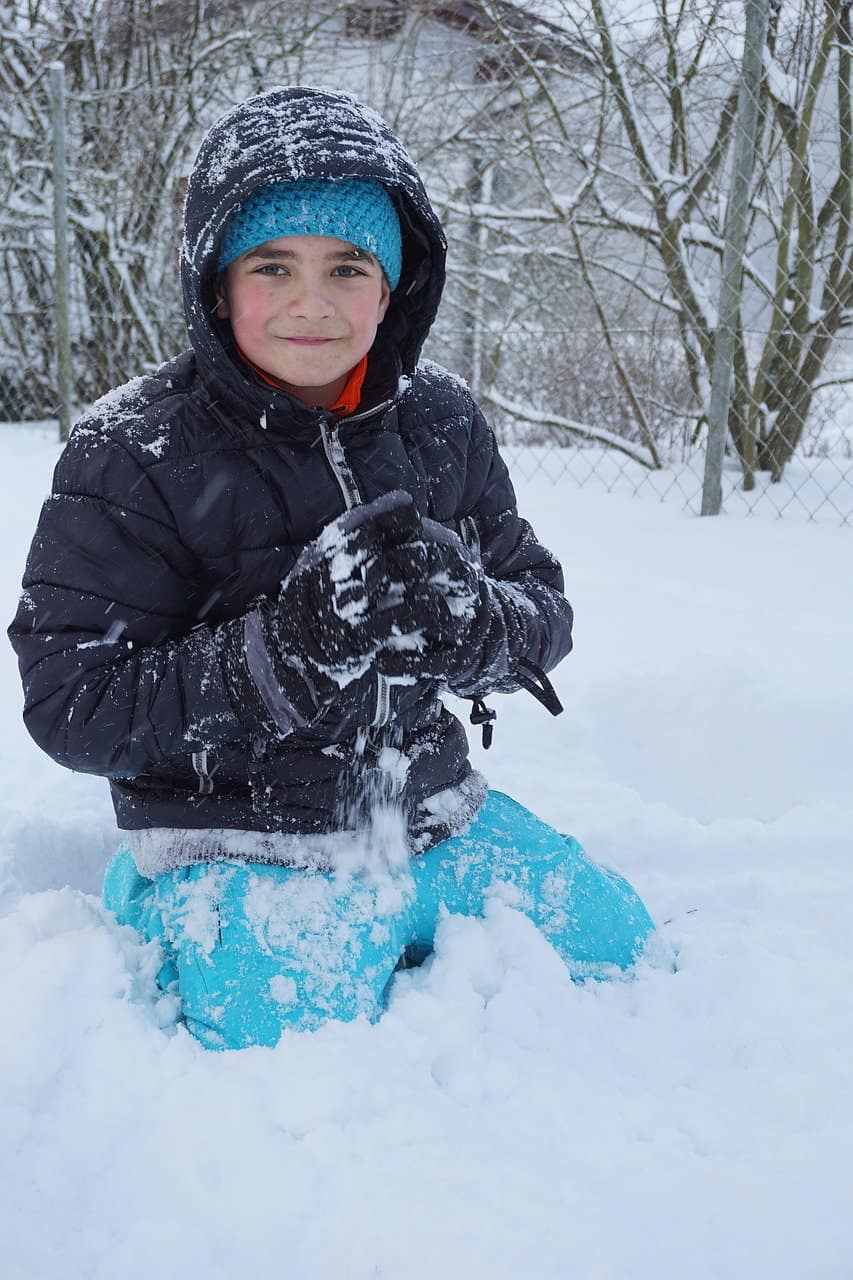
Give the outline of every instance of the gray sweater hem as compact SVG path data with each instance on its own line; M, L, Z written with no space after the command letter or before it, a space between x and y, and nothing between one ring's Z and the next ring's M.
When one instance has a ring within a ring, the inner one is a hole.
M325 872L355 868L370 861L369 851L365 849L365 833L349 830L320 833L286 833L226 828L147 828L124 831L124 844L130 851L141 875L151 879L162 873L203 862L218 861L249 862ZM482 774L473 770L461 783L436 793L420 802L411 815L407 832L401 831L402 858L422 853L466 828L477 815L488 793L488 783Z

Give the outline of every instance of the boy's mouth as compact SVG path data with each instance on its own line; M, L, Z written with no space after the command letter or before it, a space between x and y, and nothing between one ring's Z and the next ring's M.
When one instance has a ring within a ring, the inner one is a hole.
M304 345L320 345L335 340L331 338L299 337L286 337L285 340Z

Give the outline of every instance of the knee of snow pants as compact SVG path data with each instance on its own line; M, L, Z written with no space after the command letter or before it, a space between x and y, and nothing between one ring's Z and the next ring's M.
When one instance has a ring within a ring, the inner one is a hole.
M409 872L374 879L359 874L342 880L328 874L260 864L225 862L202 863L164 873L152 881L140 876L127 849L120 849L107 870L103 900L121 922L162 943L166 959L158 979L164 987L177 976L187 1028L209 1049L275 1044L285 1030L314 1030L331 1019L379 1018L397 964L407 949L425 955L432 947L441 911L480 916L490 896L497 896L529 917L560 954L573 978L602 977L633 964L655 927L637 894L623 878L591 861L575 839L561 834L505 794L492 791L469 829L413 859Z
M616 967L626 969L638 959L655 926L638 895L626 879L591 860L575 838L561 834L506 794L492 790L472 826L413 861L419 912L434 922L442 906L451 913L480 915L488 898L494 895L526 914L561 955L573 978L604 977Z
M108 870L103 898L121 923L131 924L148 938L158 938L177 976L186 1027L209 1049L275 1045L285 1030L312 1031L332 1019L348 1021L362 1015L373 1021L383 1012L385 992L406 944L412 896L411 876L385 877L375 882L357 876L343 882L328 874L257 864L223 862L203 863L162 873L152 881L131 873L129 852L120 848Z

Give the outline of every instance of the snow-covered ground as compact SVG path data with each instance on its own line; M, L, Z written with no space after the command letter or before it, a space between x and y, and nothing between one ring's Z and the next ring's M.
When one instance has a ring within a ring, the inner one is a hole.
M492 780L631 878L678 953L677 973L649 969L620 984L571 986L556 956L523 918L499 906L486 920L445 919L432 962L398 977L390 1009L378 1026L333 1024L313 1035L286 1037L277 1049L210 1055L171 1021L175 1010L155 995L156 955L109 921L96 898L100 877L116 839L104 782L65 773L41 756L20 725L20 692L12 651L0 647L0 913L0 1275L5 1280L229 1280L255 1278L629 1280L687 1275L692 1280L849 1280L853 1276L851 1063L853 828L850 728L853 711L853 539L849 529L757 519L698 520L673 504L552 485L540 472L518 482L521 508L562 558L577 616L575 653L556 674L566 713L555 721L524 695L500 700L494 748L473 754ZM45 430L6 429L0 436L1 597L11 617L26 549L57 450Z

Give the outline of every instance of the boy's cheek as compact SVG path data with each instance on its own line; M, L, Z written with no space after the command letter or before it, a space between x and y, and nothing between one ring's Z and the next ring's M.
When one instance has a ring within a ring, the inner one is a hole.
M359 306L350 308L347 314L351 323L361 329L366 329L371 326L379 324L379 303L373 299L364 299Z
M267 318L269 309L254 299L239 299L236 303L232 303L230 316L232 325L235 329L241 328L247 331L254 331L260 329Z

